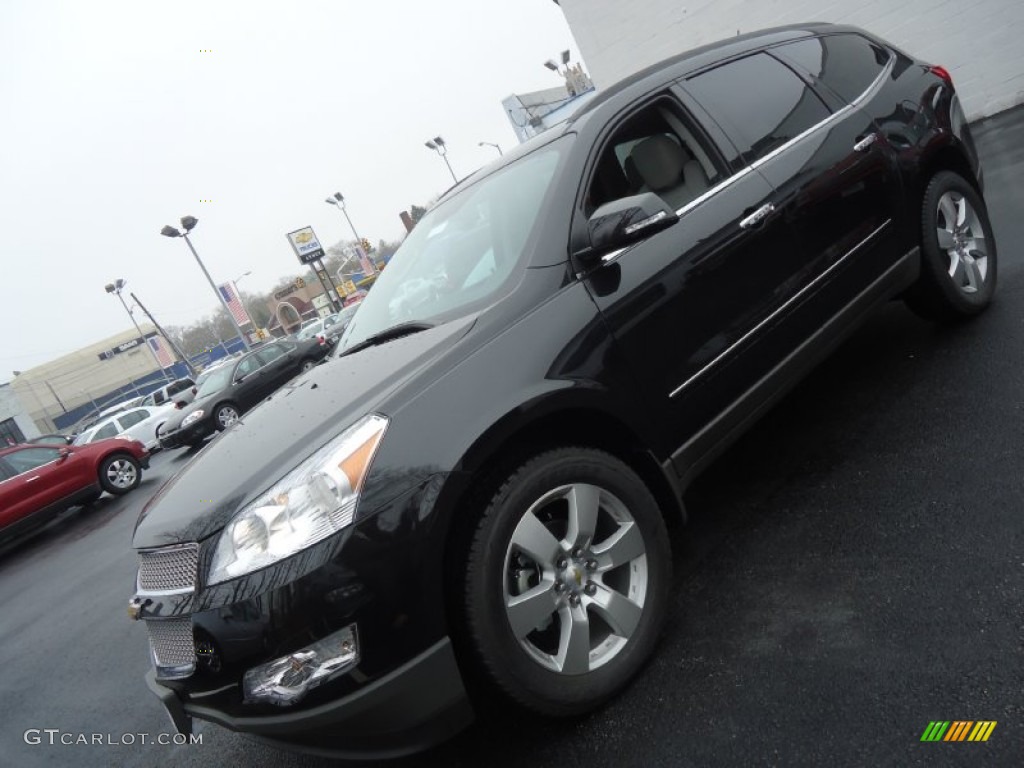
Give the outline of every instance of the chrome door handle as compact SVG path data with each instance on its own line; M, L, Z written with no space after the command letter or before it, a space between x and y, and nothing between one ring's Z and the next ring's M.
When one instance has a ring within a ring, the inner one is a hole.
M863 152L870 148L878 139L878 135L875 133L871 133L860 140L854 145L853 150L859 152Z
M740 229L750 229L765 220L769 215L775 211L775 205L769 202L765 204L739 222Z

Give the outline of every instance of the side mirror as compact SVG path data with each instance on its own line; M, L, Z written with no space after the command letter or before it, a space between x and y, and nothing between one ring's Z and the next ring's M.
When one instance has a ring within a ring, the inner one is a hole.
M575 255L585 261L593 261L611 252L645 239L677 223L679 219L677 214L664 200L654 193L648 192L614 200L599 207L590 217L587 224L591 246Z

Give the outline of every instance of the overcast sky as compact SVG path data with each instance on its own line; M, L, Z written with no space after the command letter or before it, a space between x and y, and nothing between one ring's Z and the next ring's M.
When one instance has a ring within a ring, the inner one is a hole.
M439 133L449 145L449 160L460 178L497 156L482 140L510 146L517 142L499 102L508 95L557 86L561 79L541 65L567 47L580 58L561 10L552 0L367 0L200 0L4 0L0 5L0 275L0 380L131 327L123 308L103 285L123 277L162 324L186 325L215 310L218 303L183 241L159 236L160 228L190 213L200 220L191 239L216 282L253 272L239 284L242 290L264 290L300 268L285 237L287 232L311 224L325 245L351 236L342 215L323 201L328 194L341 190L358 233L374 242L403 235L397 212L435 197L452 183L444 162L423 143Z

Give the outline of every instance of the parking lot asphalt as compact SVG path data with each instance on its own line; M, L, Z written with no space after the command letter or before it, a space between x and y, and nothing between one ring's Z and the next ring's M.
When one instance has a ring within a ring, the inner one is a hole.
M591 716L569 721L544 720L513 713L495 717L436 749L395 766L798 766L1019 765L1024 745L1024 468L1021 458L1024 390L1024 199L1024 109L1019 108L974 127L986 170L986 196L1000 249L997 301L986 314L963 326L943 329L920 320L898 303L885 307L698 480L686 496L691 525L674 535L675 587L666 631L655 657L625 693ZM156 700L142 684L149 657L143 628L129 621L124 608L133 588L135 563L129 540L143 502L187 459L184 453L157 455L139 490L122 499L105 498L91 510L71 510L40 534L0 553L0 764L100 766L325 766L337 763L282 753L210 725L200 726L203 744L187 746L142 745L171 729ZM922 732L934 720L992 720L998 725L985 743L922 743ZM102 739L97 744L49 744L45 729ZM26 743L27 729L40 729L39 744Z

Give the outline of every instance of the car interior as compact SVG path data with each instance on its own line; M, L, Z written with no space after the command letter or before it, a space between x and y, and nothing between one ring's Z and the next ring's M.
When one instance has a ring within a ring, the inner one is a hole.
M594 173L586 206L588 216L601 205L620 198L648 192L658 194L669 206L678 211L697 198L722 178L721 171L684 121L669 103L658 102L642 110L619 128L606 148Z

